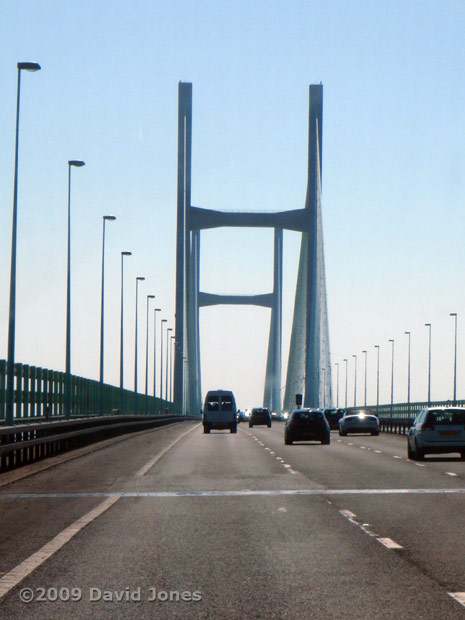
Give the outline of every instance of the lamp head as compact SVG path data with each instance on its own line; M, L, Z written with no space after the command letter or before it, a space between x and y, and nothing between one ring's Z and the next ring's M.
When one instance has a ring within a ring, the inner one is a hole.
M147 299L154 299L155 297L155 295L147 295Z
M34 62L18 62L16 67L20 70L25 70L30 72L34 72L39 70L42 68L41 67L38 63Z
M121 254L123 256L131 256L132 254L132 252L126 251L122 251Z
M145 277L142 277L138 276L137 278L136 276L136 281L144 281L145 279Z
M105 215L104 217L103 215L103 219L109 221L113 221L117 219L116 216L109 215Z
M85 166L85 162L81 160L69 160L68 163L69 166L80 167L81 167Z

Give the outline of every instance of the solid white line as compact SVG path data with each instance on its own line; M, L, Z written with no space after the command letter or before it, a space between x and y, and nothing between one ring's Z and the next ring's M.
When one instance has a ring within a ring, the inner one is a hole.
M111 507L114 503L120 499L120 496L113 496L108 498L92 510L69 526L40 549L3 576L0 580L0 599L44 562L60 549L80 531L87 525Z
M376 540L389 549L402 549L403 547L391 539L389 538L376 538Z
M158 462L170 449L184 437L189 433L198 428L202 424L197 424L181 435L158 454L147 462L141 469L136 472L135 476L142 476Z
M423 495L446 494L465 494L465 488L454 489L450 488L443 488L429 489L422 489L291 489L257 490L246 489L234 491L197 491L121 492L106 492L44 493L0 493L0 500L23 499L57 499L99 497L121 497L125 498L148 497L154 498L181 497L244 496L278 496L287 495L292 496L296 495L307 496L352 495L413 495L418 494Z
M452 593L454 592L448 592L449 595L462 605L465 606L465 592L458 592Z

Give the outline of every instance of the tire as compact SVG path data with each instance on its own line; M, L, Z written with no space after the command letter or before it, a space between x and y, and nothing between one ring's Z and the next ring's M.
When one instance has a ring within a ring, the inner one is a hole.
M208 425L204 425L203 429L203 433L206 434L210 434L210 427Z
M249 422L249 428L253 428L253 424Z
M463 460L465 460L465 451L461 451L460 453L462 461Z
M375 431L370 434L373 436L379 436L379 431L377 432Z
M328 436L321 440L321 444L324 445L330 445L330 437L328 434Z
M342 436L346 436L347 434L346 432L340 431L339 430L339 435Z
M232 425L230 428L230 433L237 433L237 425Z
M407 441L407 455L408 459L412 460L416 460L416 456L412 449L409 441Z
M267 425L269 429L270 427L271 429L271 423L270 423Z
M423 449L419 448L417 443L415 440L415 453L416 459L414 459L420 461L424 460L425 456L425 453Z
M285 445L292 445L293 443L293 441L285 437L285 442L284 440Z

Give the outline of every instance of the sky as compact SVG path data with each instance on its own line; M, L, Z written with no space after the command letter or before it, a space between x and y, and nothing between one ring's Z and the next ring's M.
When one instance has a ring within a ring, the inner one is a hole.
M367 402L376 403L376 348L380 344L380 403L390 402L391 338L395 341L394 402L407 401L407 331L411 331L411 400L423 402L427 398L428 330L424 323L432 323L431 399L453 398L454 312L458 313L457 396L465 399L465 289L463 285L465 168L465 4L460 0L351 0L134 0L130 3L120 0L0 0L0 242L4 252L0 267L0 358L6 358L14 161L17 61L39 61L42 71L22 74L19 153L16 361L64 371L65 349L68 159L84 159L86 166L72 171L71 200L72 374L99 379L99 347L102 215L116 215L106 228L105 317L105 382L119 385L120 251L133 252L125 261L125 387L134 386L135 277L147 278L139 287L138 388L144 391L147 294L156 294L158 341L160 317L174 328L177 137L177 92L179 80L193 83L192 204L199 207L238 210L284 210L304 207L307 163L308 85L321 82L324 88L322 205L334 398L337 394L335 364L340 363L339 404L344 405L344 358L348 358L348 405L353 403L355 357L358 362L358 405L364 391L364 353L367 349ZM216 388L232 389L241 409L262 403L270 311L259 307L218 307L201 309L202 392ZM271 292L273 231L257 229L218 229L202 233L201 290L212 293L247 294ZM284 232L283 377L285 381L300 240L298 233ZM153 312L149 311L150 360L152 360Z

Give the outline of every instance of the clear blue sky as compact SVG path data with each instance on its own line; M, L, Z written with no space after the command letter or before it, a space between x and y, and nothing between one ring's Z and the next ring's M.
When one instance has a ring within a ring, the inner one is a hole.
M193 204L203 207L258 210L298 208L305 204L308 84L324 83L323 170L323 211L332 363L349 358L349 393L353 393L353 354L359 354L359 395L363 390L363 348L368 350L368 402L375 401L375 344L381 344L381 402L390 399L390 337L395 339L395 401L406 400L407 330L412 331L412 400L426 398L427 321L433 324L432 398L452 397L453 323L450 312L459 313L458 395L465 398L465 289L463 285L465 175L464 49L465 7L462 1L280 0L190 1L122 0L3 0L0 5L0 138L0 243L4 249L0 269L0 357L6 356L17 61L34 60L43 65L40 73L23 75L21 97L18 246L17 361L64 370L66 250L67 160L82 157L87 167L72 172L72 372L98 379L101 215L114 214L118 219L107 227L106 380L117 385L119 362L119 252L127 249L134 253L126 262L126 385L132 386L135 276L148 278L140 288L140 378L144 374L145 294L154 293L168 323L173 327L176 183L177 81L193 82ZM201 310L203 391L220 386L233 389L242 408L261 403L270 312L261 308L217 308ZM266 293L271 287L272 231L223 229L202 234L201 288L207 292ZM287 359L300 235L285 233L284 363Z

